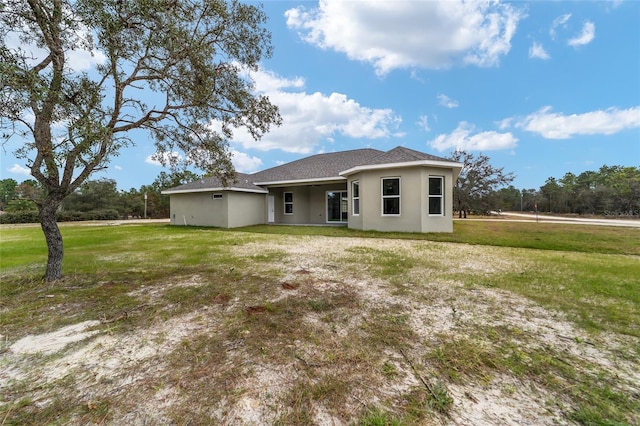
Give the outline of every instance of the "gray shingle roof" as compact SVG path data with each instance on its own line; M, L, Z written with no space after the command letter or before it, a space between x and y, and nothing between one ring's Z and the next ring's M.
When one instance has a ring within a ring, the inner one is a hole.
M252 174L237 173L236 182L230 183L224 189L220 180L216 178L205 178L164 191L168 193L185 192L195 192L209 190L234 189L258 192L267 192L265 187L256 185L256 183L269 183L295 181L309 181L336 178L341 179L340 173L360 166L377 166L387 164L408 163L420 161L438 161L451 163L451 160L403 147L397 147L386 152L370 148L319 154L297 160Z
M241 173L236 173L236 180L233 182L229 182L225 187L219 178L215 177L202 178L192 182L163 191L168 193L175 192L193 192L210 190L237 189L258 192L266 192L265 188L258 186L253 183L255 181L252 175Z
M450 162L452 161L445 158L432 155L400 146L383 153L377 157L366 163L365 165L401 163L416 161L439 161Z
M339 173L344 170L360 165L366 164L384 152L374 149L359 149L356 150L319 154L304 158L256 173L251 175L254 182L277 182L297 180L309 180L327 178L339 178Z

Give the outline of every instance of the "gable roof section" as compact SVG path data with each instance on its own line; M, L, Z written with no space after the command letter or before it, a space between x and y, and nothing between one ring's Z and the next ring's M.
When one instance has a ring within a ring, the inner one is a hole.
M240 173L236 173L236 178L235 182L231 182L228 186L224 186L219 178L215 177L204 178L176 187L162 191L161 194L173 194L184 193L205 192L229 190L243 192L264 193L268 193L268 190L253 183L253 176L251 175Z
M375 149L359 149L356 150L319 154L304 158L256 173L251 175L254 183L261 185L295 183L300 183L312 181L344 180L340 175L341 171L369 162L384 153Z
M454 180L456 179L463 165L445 158L424 153L407 148L399 146L391 150L383 153L365 164L358 165L340 172L340 176L345 176L365 170L370 170L386 168L397 168L417 166L427 166L443 168L452 168L454 171Z
M450 160L440 157L424 153L404 147L399 146L389 151L383 153L366 164L368 165L379 164L402 163L417 161L435 161L450 162Z

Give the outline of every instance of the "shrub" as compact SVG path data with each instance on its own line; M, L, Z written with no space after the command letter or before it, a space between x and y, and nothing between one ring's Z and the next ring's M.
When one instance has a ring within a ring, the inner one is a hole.
M30 223L39 223L38 212L34 210L29 210L27 211L6 212L0 216L0 224L7 224Z

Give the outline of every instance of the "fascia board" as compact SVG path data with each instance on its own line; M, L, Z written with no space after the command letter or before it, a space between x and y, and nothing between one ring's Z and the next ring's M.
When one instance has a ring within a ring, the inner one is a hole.
M347 179L341 176L335 176L337 177L319 178L311 179L289 180L278 181L256 182L253 184L260 186L275 186L298 185L309 184L320 183L341 182Z
M461 163L453 162L448 162L428 160L417 161L396 163L391 163L357 166L340 172L340 176L347 176L361 171L372 170L376 170L396 168L401 168L421 166L425 166L441 168L449 168L461 170L463 166Z
M244 188L228 187L219 187L215 188L202 188L198 189L176 190L165 190L160 193L164 195L179 194L190 193L213 192L229 191L240 192L257 193L262 194L266 194L269 192L266 190L256 190Z

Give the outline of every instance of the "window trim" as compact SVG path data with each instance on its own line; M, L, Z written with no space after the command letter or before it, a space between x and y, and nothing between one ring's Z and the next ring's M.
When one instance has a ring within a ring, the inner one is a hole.
M432 216L439 217L445 216L445 177L440 175L429 175L427 179L427 212L428 216ZM439 179L441 183L440 187L442 192L439 194L431 194L431 187L430 185L431 179ZM431 198L440 198L440 213L431 213Z
M283 192L283 214L286 215L292 215L294 214L294 210L293 205L294 205L293 198L293 192L291 191L287 191ZM287 201L287 194L291 194L291 201ZM291 212L287 212L287 208L288 204L291 208Z
M397 217L401 216L401 199L402 185L401 180L402 180L400 176L391 176L387 177L381 177L381 216L388 217ZM398 195L384 195L384 180L398 180ZM385 199L395 199L396 197L398 200L398 213L385 213L384 208L384 203Z
M353 181L352 182L352 216L359 216L360 214L360 195L359 180L355 180ZM356 191L355 189L357 186L357 197L356 195ZM357 209L356 206L356 200L357 202Z

